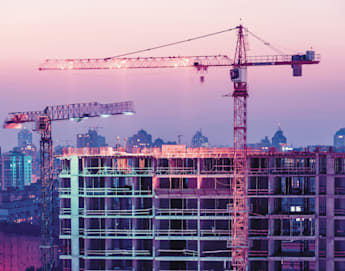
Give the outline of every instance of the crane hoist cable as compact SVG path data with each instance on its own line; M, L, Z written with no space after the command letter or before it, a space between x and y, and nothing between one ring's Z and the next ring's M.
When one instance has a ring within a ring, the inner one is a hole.
M250 31L249 30L248 28L244 28L247 32L248 33L255 38L260 41L266 46L267 46L277 53L281 55L285 55L287 53L285 53L279 49L275 47L268 42L257 35Z

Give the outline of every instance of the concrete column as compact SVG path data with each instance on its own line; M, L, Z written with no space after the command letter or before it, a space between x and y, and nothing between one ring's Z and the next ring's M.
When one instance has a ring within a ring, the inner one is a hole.
M157 224L157 220L155 219L156 215L156 208L158 208L158 200L155 195L155 189L158 187L156 187L152 184L153 190L152 195L153 193L152 200L152 216L153 214L152 223L152 258L153 256L152 265L152 270L155 271L160 269L160 266L158 261L156 261L156 252L159 248L159 245L155 238L156 234L156 229L158 229ZM153 176L152 178L152 182L153 182L158 179L156 176Z
M200 174L201 164L201 159L199 158L197 158L197 189L200 189L202 185L202 178Z
M137 206L139 210L142 206L140 206L140 202L139 201L143 199L139 199L137 203L137 198L133 196L134 190L134 186L132 189L132 215L131 224L132 230L131 228L132 234L132 258L133 256L132 265L132 270L135 271L137 267L137 262L134 258L136 257L137 244L137 240L135 237L135 233L137 226L137 219L135 218L135 214L136 208Z
M335 186L334 179L334 159L328 155L327 158L327 166L326 187L327 191L326 206L326 219L327 223L326 244L326 270L334 270L334 190Z
M71 156L71 176L70 180L71 186L71 250L72 262L71 260L72 271L79 271L79 179L78 156Z
M271 260L269 260L268 269L270 271L275 271L276 270L275 266L275 262Z
M268 266L269 270L274 270L274 261L273 263L271 259L270 261L270 256L272 255L273 251L273 240L270 240L270 236L273 236L274 228L274 220L270 218L269 217L268 224L269 222L268 227L269 230L268 235ZM269 173L268 180L268 190L269 194L273 192L274 190L274 183L273 183L275 179L273 178L275 177L270 174ZM274 209L274 198L268 196L268 215L272 214L272 213ZM270 166L274 162L270 161L274 158L270 158L269 163Z
M197 201L198 215L197 224L198 238L197 243L198 259L198 271L202 270L201 269L200 260L201 255L200 244L200 236L201 238L200 229L200 197L198 197Z
M315 266L315 271L319 271L319 251L320 241L320 237L319 224L320 226L319 220L320 216L319 211L320 207L319 206L319 154L316 154L315 163L315 173L316 171L315 179L315 210L315 233L314 231L315 239L315 257L316 261Z

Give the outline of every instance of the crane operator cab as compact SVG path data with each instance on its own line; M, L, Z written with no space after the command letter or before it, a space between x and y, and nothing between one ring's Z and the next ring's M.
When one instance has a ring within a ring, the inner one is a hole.
M233 83L234 82L247 82L247 69L245 68L234 68L230 70L230 77Z
M38 116L37 120L35 122L34 129L32 130L37 131L43 132L48 130L49 120L48 116L41 115L43 116Z

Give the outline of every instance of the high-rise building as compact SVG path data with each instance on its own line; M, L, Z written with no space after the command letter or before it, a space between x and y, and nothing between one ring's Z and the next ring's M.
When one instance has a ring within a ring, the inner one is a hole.
M343 128L339 130L335 133L334 138L334 147L338 149L345 149L345 128Z
M32 157L24 153L15 150L10 152L6 153L1 156L1 168L2 178L1 190L5 191L9 188L25 189L23 188L31 184L32 172Z
M87 134L77 134L77 146L78 148L89 147L93 148L98 147L102 147L107 146L106 141L104 136L98 135L97 131L95 130L89 129Z
M188 148L172 145L136 153L117 152L110 148L101 149L97 154L92 150L86 154L85 150L71 149L62 156L63 168L60 174L60 238L63 242L63 252L60 257L63 262L64 270L199 270L230 270L231 257L232 193L233 163L234 153L232 148ZM248 173L247 188L248 202L249 270L345 270L345 165L345 154L329 152L263 152L248 151Z
M284 135L282 129L281 130L280 126L272 138L272 146L278 149L279 150L281 150L282 144L286 144L287 143L287 139Z
M36 175L34 176L32 177L38 178L35 176L39 176L40 174L40 168L39 157L39 153L37 147L33 144L29 144L17 149L17 151L21 152L28 155L32 157L32 174Z
M25 147L27 145L31 145L32 143L32 134L29 130L25 129L23 129L19 131L17 136L18 138L18 147Z

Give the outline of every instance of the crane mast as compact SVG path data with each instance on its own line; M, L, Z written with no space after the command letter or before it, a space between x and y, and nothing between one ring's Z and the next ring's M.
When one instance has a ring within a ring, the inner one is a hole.
M234 270L247 270L248 266L248 217L247 194L247 99L248 95L247 80L247 67L288 65L292 68L293 76L302 76L302 65L309 64L318 64L320 61L320 55L311 50L301 54L294 54L290 55L282 53L275 55L247 56L246 39L246 35L250 34L257 39L273 49L271 45L241 25L225 30L182 41L154 47L112 57L100 58L78 59L47 59L39 66L39 70L88 70L162 68L194 68L199 71L207 70L210 67L231 67L230 76L233 83L233 91L231 95L233 97L234 105L233 129L234 137L234 175L231 186L233 193L233 204L231 208L231 230L232 236L229 237L228 247L231 248L231 268ZM198 56L143 57L127 57L127 56L156 49L211 36L230 31L237 29L237 41L234 59L224 55ZM203 76L200 78L203 83Z
M54 240L53 229L55 215L54 214L53 198L54 186L53 179L54 181L53 156L53 144L51 127L52 121L65 120L74 120L79 121L91 117L98 117L116 115L122 114L127 115L135 113L133 103L129 102L125 102L106 104L100 104L96 102L50 106L46 107L43 111L20 112L10 113L4 123L4 128L20 128L22 123L33 122L34 126L33 130L40 133L40 173L42 197L41 208L41 260L44 271L51 271L56 269L56 248Z
M248 220L247 197L247 158L246 154L247 142L247 99L248 95L247 88L247 81L246 77L247 73L246 60L246 50L243 29L244 28L240 25L238 29L238 35L233 68L230 73L234 88L232 96L234 103L234 117L233 121L234 141L234 174L232 182L233 200L231 231L232 234L230 242L232 267L236 270L245 271L248 265Z
M39 116L37 124L34 130L39 132L41 137L40 142L40 176L42 188L41 217L41 254L43 266L43 270L53 270L55 267L55 254L53 228L55 215L54 211L53 192L54 194L53 171L54 173L53 164L53 145L51 129L51 121L48 116L44 115Z

